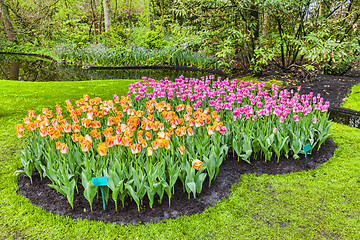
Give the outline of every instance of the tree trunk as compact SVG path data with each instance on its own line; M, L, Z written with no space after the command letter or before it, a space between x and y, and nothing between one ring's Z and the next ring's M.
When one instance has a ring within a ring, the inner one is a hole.
M103 0L104 17L105 25L105 32L107 32L110 28L111 24L110 15L111 17L110 12L110 5L109 0Z
M18 62L12 62L11 65L10 78L8 79L13 80L19 80L19 75L20 63Z
M10 20L9 11L8 13L8 8L5 4L3 0L0 0L0 14L5 27L5 31L8 37L8 39L10 42L14 42L16 39L16 32L15 32L12 24Z
M265 37L267 35L268 25L269 16L268 11L269 10L265 9L263 18L262 31L262 37Z

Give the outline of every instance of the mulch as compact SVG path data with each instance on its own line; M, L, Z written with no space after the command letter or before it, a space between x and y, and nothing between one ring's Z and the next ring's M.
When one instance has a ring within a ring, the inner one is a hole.
M51 183L49 179L40 180L40 175L36 172L33 173L33 184L30 183L30 179L23 175L19 175L18 186L19 184L18 194L25 196L32 203L50 212L64 216L68 216L74 219L85 219L116 223L120 225L127 224L142 224L152 222L157 222L171 218L176 218L183 215L191 215L203 212L206 209L216 204L220 200L231 196L231 185L241 182L241 175L252 173L257 175L266 174L274 175L277 174L288 174L294 172L305 171L316 168L327 161L332 157L336 147L335 143L331 139L327 139L318 152L314 150L308 158L308 165L305 165L305 157L303 156L297 160L290 158L281 157L278 163L275 158L271 161L266 162L262 159L252 159L250 164L243 161L232 158L231 153L220 167L220 172L209 188L207 180L205 180L203 191L195 198L191 195L189 200L188 194L183 192L182 182L178 181L175 186L175 193L171 199L171 206L168 205L168 199L165 193L162 204L155 201L153 208L150 208L145 198L140 212L138 212L136 204L132 201L126 201L124 209L119 202L117 212L110 196L110 199L104 212L101 197L94 199L93 208L91 213L89 204L82 194L82 189L79 189L79 194L75 194L74 203L74 209L72 209L65 196L58 193L47 185ZM301 94L306 94L310 92L320 93L324 100L330 102L330 106L339 107L350 92L352 86L360 82L360 71L353 71L342 76L316 75L312 81L306 82L285 74L268 74L264 76L264 80L274 79L286 81L289 87L296 88L301 85Z
M145 197L140 213L138 212L136 204L132 201L126 201L124 209L119 202L117 212L111 197L104 212L103 207L100 193L98 199L95 196L92 213L90 210L89 204L83 195L80 187L79 194L75 194L74 203L74 209L72 209L65 196L58 193L47 185L52 183L48 178L41 180L37 172L33 171L33 184L30 183L30 179L24 175L20 175L18 183L19 187L17 193L26 197L34 204L54 214L58 214L62 216L68 216L74 219L85 219L116 223L120 225L125 224L140 224L152 222L157 222L171 218L176 218L183 215L191 215L203 212L207 208L212 206L222 199L232 195L230 191L232 185L241 181L241 175L251 173L259 175L264 174L288 174L294 172L305 171L316 168L327 161L332 157L336 147L335 143L331 139L327 139L318 152L314 150L308 157L308 163L306 166L304 156L297 160L290 158L281 157L278 163L276 159L266 162L262 159L252 159L250 164L236 158L235 159L230 156L224 161L216 178L211 184L210 188L208 188L208 181L205 180L202 192L195 198L191 195L190 200L187 193L183 192L182 184L179 180L175 185L175 193L171 198L171 204L169 208L168 203L168 198L165 194L161 205L156 200L151 210Z

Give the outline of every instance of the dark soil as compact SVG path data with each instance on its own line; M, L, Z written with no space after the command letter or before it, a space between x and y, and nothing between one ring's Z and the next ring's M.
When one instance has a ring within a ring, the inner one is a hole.
M70 217L74 219L85 219L122 224L141 224L149 222L158 222L165 219L174 218L184 215L191 215L202 212L207 208L224 198L231 196L230 190L232 185L241 181L241 174L254 173L258 175L265 174L275 175L276 174L285 174L313 169L328 161L333 155L336 148L335 144L331 139L327 139L318 152L314 150L308 157L308 165L305 167L305 157L301 155L301 159L297 160L290 158L281 157L279 162L274 159L265 163L263 159L252 159L250 164L240 160L239 162L230 156L222 163L218 176L212 183L210 188L208 188L208 182L205 181L203 191L199 194L195 200L192 196L188 200L188 194L184 193L182 188L182 184L179 180L175 187L175 193L171 199L171 207L168 206L168 199L165 194L161 205L156 200L152 209L151 209L145 199L141 212L138 212L136 204L130 201L126 202L125 208L121 208L121 203L119 203L118 211L115 211L114 203L110 199L105 211L103 210L101 196L94 199L93 208L92 213L89 208L89 204L83 195L82 189L78 189L80 193L75 195L74 202L74 209L72 209L65 196L58 193L47 185L52 183L47 179L40 180L39 174L34 171L33 176L33 184L30 183L30 179L24 175L20 175L18 184L19 184L18 194L24 195L33 203L52 213Z
M330 107L335 108L339 108L345 101L348 96L351 92L351 88L356 84L360 83L360 70L356 70L352 71L348 71L345 75L341 76L318 74L314 75L311 80L306 81L302 79L295 75L291 75L290 73L277 73L271 72L267 73L260 79L267 80L274 79L278 80L283 81L288 84L286 88L288 89L291 88L297 89L297 87L301 86L300 94L307 94L311 92L315 95L320 93L324 100L330 102Z

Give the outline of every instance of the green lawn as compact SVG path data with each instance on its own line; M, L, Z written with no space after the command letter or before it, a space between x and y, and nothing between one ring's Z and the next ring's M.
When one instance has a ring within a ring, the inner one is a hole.
M348 108L354 110L360 111L360 84L359 84L352 87L351 93L347 100L343 105L343 107Z
M22 165L18 156L22 143L15 135L14 125L21 122L22 118L26 116L29 109L40 111L42 107L54 108L55 104L63 104L66 99L76 100L86 93L91 97L98 96L104 99L111 99L114 94L120 95L125 93L127 86L131 81L124 80L74 82L53 82L41 83L8 81L0 80L0 228L0 239L360 239L360 130L337 124L333 124L330 135L338 147L333 158L322 166L311 171L275 176L266 175L256 176L251 174L243 176L241 182L232 187L233 196L226 200L221 201L201 214L185 216L155 224L121 226L86 220L74 220L49 213L38 207L32 205L25 197L17 195L17 177L13 175L14 171Z

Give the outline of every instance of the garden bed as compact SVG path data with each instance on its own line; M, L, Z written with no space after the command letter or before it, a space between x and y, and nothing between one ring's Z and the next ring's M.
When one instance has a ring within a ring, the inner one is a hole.
M38 173L34 171L33 176L33 184L30 183L30 179L23 174L20 175L18 184L19 186L18 193L28 198L33 204L37 205L50 212L64 216L68 216L74 219L84 219L95 220L120 224L132 224L154 222L158 222L165 219L174 218L184 215L191 215L203 212L205 209L231 194L230 190L232 185L242 180L240 175L254 173L258 175L265 174L273 175L278 174L286 174L313 169L328 161L332 157L336 147L335 143L331 139L327 139L319 151L313 151L308 158L308 165L305 167L305 158L302 154L300 159L296 160L282 156L278 163L275 158L270 161L266 162L262 159L252 160L250 165L244 161L238 161L230 156L224 161L216 178L212 183L210 188L207 187L209 181L205 181L203 190L197 198L188 199L187 194L183 192L180 180L175 185L175 193L171 199L171 208L166 203L168 200L165 194L163 201L166 204L158 204L156 200L152 209L148 207L148 203L144 202L145 208L138 212L136 203L132 201L127 201L124 209L120 207L116 212L113 202L108 203L105 211L103 210L101 196L94 199L92 213L90 211L88 202L82 194L83 190L79 189L80 193L75 195L74 202L74 210L68 203L66 197L55 191L57 190L46 186L52 182L46 178L41 181Z

